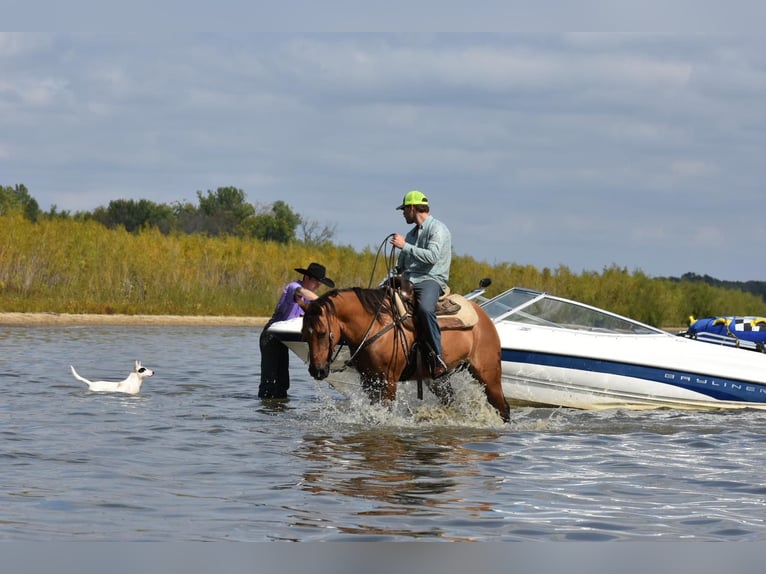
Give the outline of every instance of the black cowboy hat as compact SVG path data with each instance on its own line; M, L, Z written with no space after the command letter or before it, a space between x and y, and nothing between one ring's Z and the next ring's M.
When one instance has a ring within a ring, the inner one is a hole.
M311 262L307 269L297 268L294 270L302 274L310 276L331 288L335 287L334 281L326 277L326 270L324 266L315 262Z

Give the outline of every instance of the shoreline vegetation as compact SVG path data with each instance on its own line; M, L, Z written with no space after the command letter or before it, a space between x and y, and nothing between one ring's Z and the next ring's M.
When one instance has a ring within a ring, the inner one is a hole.
M299 278L295 269L316 261L322 263L339 288L376 285L386 276L387 253L377 253L377 248L356 249L329 243L317 245L296 241L285 243L225 235L162 233L151 226L132 233L123 228L110 229L97 222L53 218L32 222L19 215L0 215L0 325L86 325L90 324L223 325L262 326L271 315L286 283ZM688 325L689 318L725 315L766 316L766 299L752 293L685 279L657 278L613 264L599 271L574 272L564 265L553 269L503 262L490 263L454 254L449 287L456 293L468 293L486 276L493 280L485 295L491 297L513 286L540 290L600 307L657 327ZM524 251L509 243L509 258Z

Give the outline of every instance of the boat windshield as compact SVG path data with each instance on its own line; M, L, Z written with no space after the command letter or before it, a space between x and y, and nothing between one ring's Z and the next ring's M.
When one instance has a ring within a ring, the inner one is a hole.
M659 329L638 322L591 306L551 296L538 291L518 288L513 288L481 305L494 322L509 321L566 329L594 331L610 333L651 334L662 333Z

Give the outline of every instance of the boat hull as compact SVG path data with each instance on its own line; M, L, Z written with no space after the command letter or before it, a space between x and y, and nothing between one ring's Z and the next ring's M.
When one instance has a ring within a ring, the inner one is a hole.
M516 405L559 406L588 409L628 408L633 409L668 408L680 409L766 409L766 356L725 347L718 347L672 335L622 335L590 333L573 333L565 330L540 327L529 328L515 323L497 324L503 342L502 361L504 394L509 402Z
M601 385L593 384L599 377L588 371L584 372L570 369L536 369L510 363L503 365L503 392L507 401L514 406L561 407L594 410L621 408L634 410L653 409L717 410L724 409L757 409L766 410L766 403L760 402L716 399L702 393L680 389L668 385L611 374ZM742 388L749 387L755 392L763 392L756 387L742 383Z

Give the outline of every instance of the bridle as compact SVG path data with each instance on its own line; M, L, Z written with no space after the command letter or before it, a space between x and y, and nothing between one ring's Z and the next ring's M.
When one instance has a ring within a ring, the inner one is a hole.
M343 342L339 345L334 357L333 355L333 351L335 347L335 335L330 323L330 317L329 319L330 312L327 306L322 306L322 319L326 324L326 328L328 335L328 351L327 353L328 365L332 365L338 357L343 348ZM314 321L318 321L318 316ZM313 326L311 330L316 330ZM334 373L338 371L330 371Z

